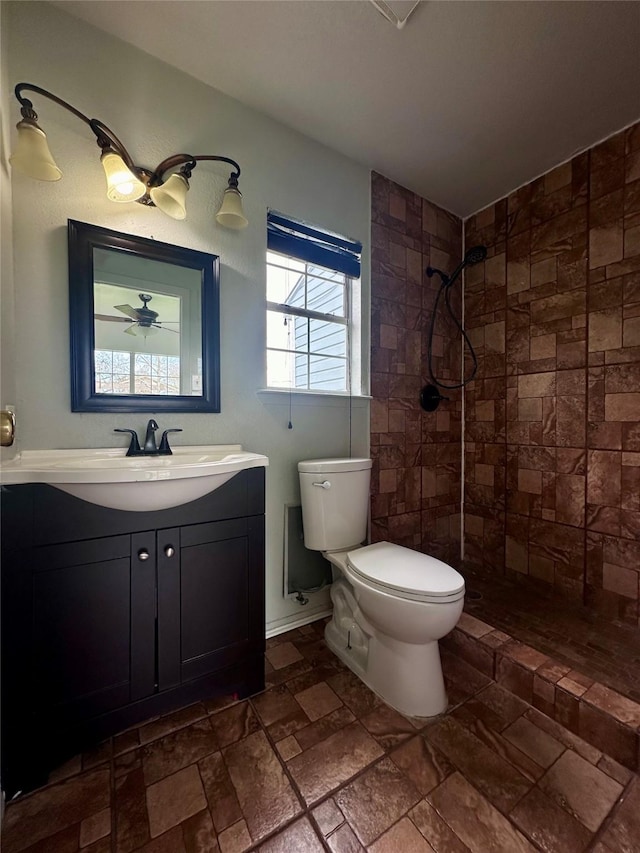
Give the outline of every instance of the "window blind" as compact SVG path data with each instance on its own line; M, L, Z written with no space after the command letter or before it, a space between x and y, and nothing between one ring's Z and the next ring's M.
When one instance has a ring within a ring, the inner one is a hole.
M339 272L352 278L360 278L360 260L362 245L359 241L351 240L310 226L273 211L268 211L267 220L267 244L269 250L283 254Z

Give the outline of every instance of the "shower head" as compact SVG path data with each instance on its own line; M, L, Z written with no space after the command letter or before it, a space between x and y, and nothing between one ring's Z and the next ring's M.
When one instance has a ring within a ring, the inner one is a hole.
M480 245L470 248L465 254L463 265L473 265L485 260L487 256L487 247Z

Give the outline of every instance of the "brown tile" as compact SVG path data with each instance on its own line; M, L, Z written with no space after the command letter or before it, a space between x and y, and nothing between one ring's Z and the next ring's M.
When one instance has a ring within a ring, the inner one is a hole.
M332 853L364 853L365 848L360 843L350 827L346 823L327 838L327 842Z
M620 784L626 786L633 777L633 772L617 762L609 756L603 755L599 762L597 763L597 767Z
M252 707L247 701L233 706L210 717L210 722L220 749L247 736L260 728L260 724Z
M440 816L428 800L424 799L408 813L413 822L430 844L436 853L469 853L469 849L460 839Z
M185 728L180 729L160 739L147 744L142 751L142 758L145 782L149 785L199 760L206 755L216 751L218 747L215 735L210 724L209 718L205 718Z
M601 752L593 746L585 741L569 730L565 728L558 722L553 720L536 710L531 709L526 712L525 717L541 729L568 748L573 750L584 759L595 765L598 763L602 756Z
M584 701L580 701L578 732L580 736L627 767L637 769L639 739L635 730L621 723L606 713L592 706Z
M189 818L181 824L183 836L183 842L185 847L186 853L219 853L219 847L217 842L216 835L210 814L207 810L204 810Z
M105 837L86 848L83 848L82 853L111 853L112 849L111 843L111 839L109 837Z
M460 658L447 652L443 649L441 652L442 670L446 680L462 688L468 696L480 690L488 685L491 681L490 677L479 671Z
M463 612L460 617L456 627L470 636L478 638L484 636L494 630L492 626L482 621L467 613Z
M196 765L192 765L149 786L146 792L147 807L151 837L155 838L198 812L206 808L207 804L198 769Z
M308 749L351 723L354 722L355 718L351 711L344 706L313 723L301 728L296 731L295 738L303 750Z
M368 846L420 800L420 794L413 784L389 758L385 758L335 795L336 802L363 845Z
M344 823L344 816L332 798L328 798L325 802L313 810L313 815L322 833L326 837L336 829Z
M390 757L393 761L413 783L423 796L433 789L455 770L450 761L422 736L418 735L400 746L391 753Z
M497 659L496 672L496 681L509 691L517 696L529 704L531 704L533 695L533 671L506 657L500 655Z
M528 705L518 697L503 688L497 684L493 683L475 695L473 699L466 704L472 708L476 716L480 716L486 724L501 731L528 710ZM476 706L476 702L491 710L495 716L492 720L481 715L481 708ZM492 724L493 719L497 720L496 725Z
M404 817L380 837L369 849L373 853L396 853L401 850L405 853L434 853L433 848L426 840L408 817Z
M43 789L8 806L3 823L3 850L12 853L23 850L28 846L83 820L108 807L110 798L108 770L100 768L74 777L64 782Z
M517 805L510 816L514 823L546 853L582 853L591 839L592 835L587 828L538 789L534 787Z
M387 705L381 705L370 713L362 717L360 721L368 731L385 749L389 749L404 741L415 733L415 727L408 719Z
M284 718L291 714L295 714L300 711L300 707L288 689L285 685L280 685L258 695L252 698L252 702L262 722L265 726L269 726L275 722Z
M108 807L95 814L90 817L83 820L80 827L80 847L86 847L111 833L111 809Z
M137 729L133 729L115 736L113 740L113 755L117 757L137 748L139 745L139 733Z
M224 758L252 839L254 842L262 839L295 816L302 810L297 798L279 762L264 733L260 731L252 734L224 750ZM259 768L259 774L255 773L255 768Z
M197 703L160 718L140 727L138 731L140 745L143 745L160 738L172 732L190 725L206 716L206 709L201 703Z
M486 645L493 635L493 631L478 638L471 636L456 628L453 632L441 641L440 646L441 652L446 649L464 660L477 670L490 678L494 676L494 659L493 650Z
M241 700L239 700L236 694L231 695L223 694L223 695L215 697L204 702L205 707L208 713L212 714L231 706Z
M530 789L532 782L455 720L446 718L425 730L425 737L439 748L473 784L501 809L508 810Z
M547 772L539 784L543 791L593 832L597 830L622 791L622 786L570 750L567 750Z
M566 676L562 677L557 683L559 687L574 696L579 697L583 695L587 691L588 687L571 678L571 673Z
M236 792L220 752L216 752L202 759L198 764L211 815L216 830L219 834L228 827L237 822L243 815L237 797Z
M452 717L466 728L493 753L511 764L528 780L533 783L543 775L544 769L534 760L515 746L494 729L488 726L480 719L475 716L465 703L453 712Z
M112 741L109 739L98 744L94 747L88 750L82 754L82 767L84 771L109 761L112 754Z
M79 825L76 824L47 837L24 849L24 853L77 853L79 842ZM107 842L108 847L105 853L110 853L111 847L110 838L102 840ZM6 849L6 844L2 849ZM83 853L86 853L86 847Z
M328 683L345 704L357 717L361 717L382 704L382 700L373 693L359 678L349 671L345 671L329 678Z
M440 815L472 853L486 853L490 850L503 851L510 853L534 853L535 848L528 841L503 815L470 784L458 772L449 777L429 795L428 799ZM475 819L469 819L471 814Z
M305 817L295 823L258 848L258 853L305 853L323 853L324 847L315 833L308 819Z
M344 783L354 775L383 754L381 747L376 743L359 723L354 722L292 759L287 765L307 804L315 802L335 788Z
M221 853L244 853L252 844L251 838L246 824L244 820L241 820L224 830L218 837L218 842Z
M328 714L342 706L342 702L327 683L323 681L300 692L295 694L295 698L300 705L307 716L312 722Z
M147 842L150 836L146 803L146 794L143 772L141 768L133 770L115 781L116 842L118 853L129 853Z
M600 839L613 850L619 853L635 853L638 849L638 842L640 838L640 777L636 776L630 788L625 794L621 804L617 808Z
M136 853L186 853L181 827L177 826L162 835L152 840L139 849ZM90 849L82 852L84 853L90 853Z
M521 717L503 731L503 736L523 752L543 767L548 768L564 752L565 746L547 733L540 729L524 717Z
M300 754L302 750L295 736L291 735L281 740L276 743L276 748L284 761L287 761L296 755Z
M281 643L274 647L267 650L265 654L267 659L276 671L304 659L293 643L287 642Z
M605 712L626 725L636 728L640 726L640 705L599 683L594 683L584 695L584 701Z

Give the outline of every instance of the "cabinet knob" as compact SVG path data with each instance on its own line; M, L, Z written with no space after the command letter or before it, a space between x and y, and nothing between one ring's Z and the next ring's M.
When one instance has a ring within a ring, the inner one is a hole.
M171 545L167 545L164 549L164 553L168 558L172 557L175 553L175 548Z
M149 551L143 548L138 551L138 558L140 561L144 561L148 560L150 556Z

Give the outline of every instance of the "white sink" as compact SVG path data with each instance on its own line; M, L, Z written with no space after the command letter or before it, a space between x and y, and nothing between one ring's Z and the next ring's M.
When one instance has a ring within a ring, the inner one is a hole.
M213 445L209 446L188 446L173 448L173 456L126 457L123 449L62 450L24 451L13 459L3 464L0 470L0 484L45 483L91 503L125 511L150 511L174 507L196 499L218 488L240 471L250 468L268 466L268 458L263 455L244 451L241 445Z

